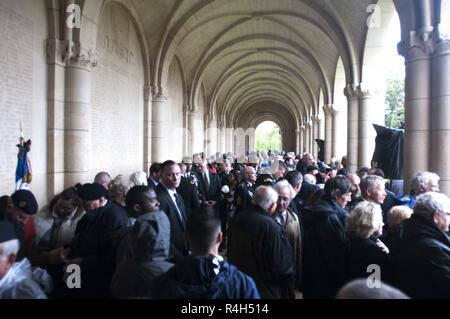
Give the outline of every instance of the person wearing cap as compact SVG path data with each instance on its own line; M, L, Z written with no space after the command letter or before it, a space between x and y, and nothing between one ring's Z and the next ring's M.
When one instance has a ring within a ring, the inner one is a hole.
M27 258L16 262L20 244L13 224L6 221L0 221L0 299L46 299L47 296L38 283L33 280L31 265Z
M114 272L115 264L116 252L118 244L118 235L126 225L127 219L127 214L123 208L111 201L107 199L107 190L98 183L88 184L82 185L79 191L79 195L83 201L86 213L77 225L74 242L65 259L67 264L77 264L81 266L82 284L81 289L72 290L75 295L82 298L97 297L103 298L108 296L110 281Z
M7 221L11 222L14 226L21 245L16 259L20 260L24 257L32 256L35 244L36 231L33 219L31 216L36 214L38 210L38 204L32 192L28 190L22 189L12 194L11 197L5 197L4 218Z

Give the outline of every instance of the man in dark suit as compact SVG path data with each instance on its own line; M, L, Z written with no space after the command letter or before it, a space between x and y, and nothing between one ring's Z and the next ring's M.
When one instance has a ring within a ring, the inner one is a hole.
M198 165L200 170L199 181L199 185L198 185L202 201L213 201L217 202L220 200L221 192L221 184L219 179L217 175L209 172L207 162L206 160L202 160Z
M186 209L181 196L176 190L179 186L181 181L181 174L179 166L174 161L168 160L161 165L161 179L156 188L157 199L160 203L160 209L165 212L169 219L170 223L170 238L171 244L170 255L177 259L187 255L188 253L188 249L184 234L185 233L187 216L186 213Z
M240 183L235 192L236 212L237 213L250 207L255 189L254 190L254 185L256 181L256 172L254 168L250 166L246 166L243 171L243 181Z
M187 216L190 216L192 212L199 208L200 206L200 200L198 194L197 188L194 182L187 178L183 176L181 178L180 185L177 189L177 191L182 197L186 210Z
M161 172L161 164L159 163L154 163L150 165L149 171L148 186L153 189L156 189L156 187L159 183Z
M228 176L230 173L232 168L231 163L228 159L225 159L222 164L221 167L221 171L219 175L220 176L221 186L228 185Z

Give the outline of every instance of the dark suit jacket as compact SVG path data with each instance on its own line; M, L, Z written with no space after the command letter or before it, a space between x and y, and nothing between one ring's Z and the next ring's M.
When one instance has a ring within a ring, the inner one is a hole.
M153 189L155 190L157 185L155 183L151 178L148 178L148 186Z
M192 184L190 180L188 178L182 177L181 178L180 186L177 188L177 192L182 196L184 204L186 208L186 213L188 217L190 216L193 211L200 207L200 203L197 191L195 184Z
M170 222L170 233L171 240L170 255L177 259L183 256L187 255L188 251L187 244L184 237L186 224L185 224L187 216L186 215L186 209L182 199L180 197L181 205L180 210L183 216L183 220L181 220L175 205L170 197L169 193L161 183L156 186L156 192L157 198L160 203L160 209L166 213Z
M198 185L201 196L203 200L219 201L220 200L221 190L221 183L219 177L215 174L208 172L209 176L209 190L205 190L205 180L202 173L199 176L199 185Z

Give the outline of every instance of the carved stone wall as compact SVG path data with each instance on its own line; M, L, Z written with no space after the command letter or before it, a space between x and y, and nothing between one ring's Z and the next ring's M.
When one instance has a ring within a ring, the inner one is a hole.
M105 170L114 176L118 174L128 174L134 171L143 169L143 124L144 112L143 108L144 94L143 89L144 83L142 53L135 28L125 9L116 3L112 2L105 7L100 23L97 38L97 49L98 63L93 72L93 94L91 118L91 130L90 173L93 178L98 171Z

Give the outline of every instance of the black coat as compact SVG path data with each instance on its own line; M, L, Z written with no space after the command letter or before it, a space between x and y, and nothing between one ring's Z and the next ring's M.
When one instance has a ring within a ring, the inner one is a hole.
M221 192L221 182L218 176L209 172L208 171L209 177L209 188L210 189L206 190L205 185L205 180L203 174L199 174L199 181L198 186L200 194L200 195L204 201L214 201L218 202L220 200Z
M192 183L189 179L185 177L181 177L181 180L180 185L177 189L177 192L182 196L186 211L187 216L190 216L194 210L198 209L200 206L200 202L195 184Z
M338 290L346 281L348 250L348 238L345 229L345 220L347 216L347 212L332 201L321 199L312 206L305 208L303 215L304 230L303 271L303 292L305 298L334 298Z
M169 219L170 223L170 238L171 244L170 251L170 255L177 259L188 254L188 249L185 237L186 222L187 218L186 211L183 201L181 199L181 205L180 210L183 216L183 220L181 220L175 205L171 199L169 194L165 187L160 183L156 188L156 192L157 198L160 203L160 209L165 212Z
M440 230L431 222L419 215L413 214L411 218L402 222L402 232L399 246L397 250L393 252L393 260L395 284L398 288L402 290L412 298L450 298L450 240L449 236Z
M253 186L251 186L245 182L241 182L236 189L235 193L236 213L238 213L251 207L252 203L252 201L255 190Z
M87 212L77 224L73 248L69 258L82 258L81 270L82 280L82 288L76 293L81 297L106 297L109 292L109 285L115 269L116 252L118 246L117 235L126 227L127 215L123 208L109 200L105 206Z
M262 298L285 298L289 297L289 286L294 280L294 265L293 252L286 233L283 227L276 222L274 218L261 208L252 205L250 209L236 216L236 218L230 230L231 234L229 241L228 252L228 260L239 269L254 279L260 294Z
M354 238L350 237L350 247L348 269L348 275L349 273L348 281L359 278L366 278L373 273L373 271L367 272L367 267L372 264L380 266L381 276L381 281L387 282L390 280L391 268L390 256L376 244L377 239L370 237L366 239L358 238Z

